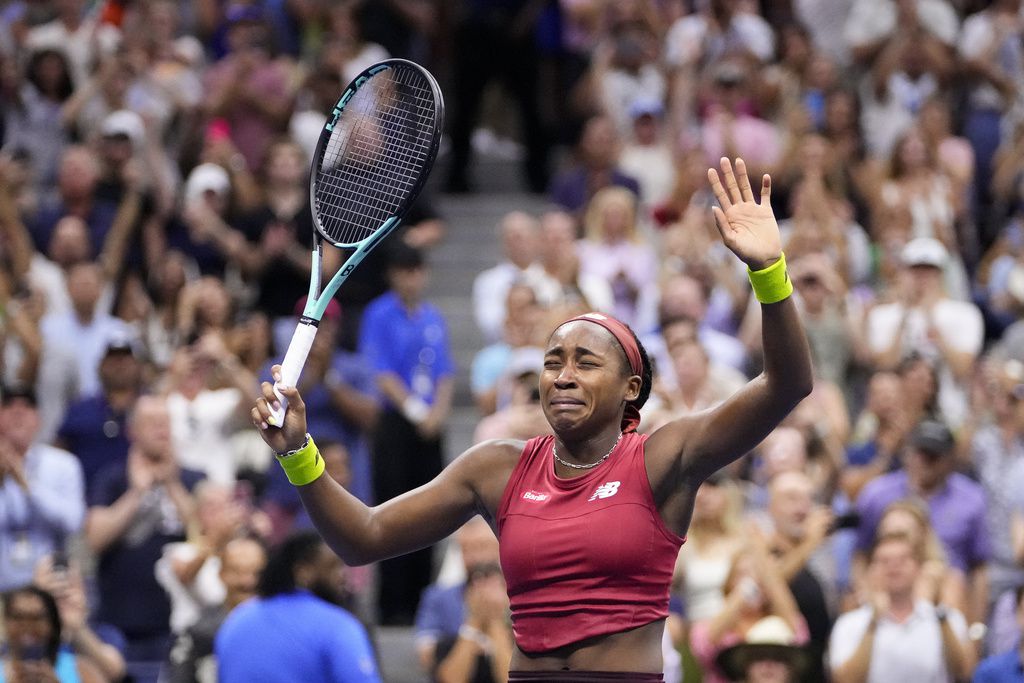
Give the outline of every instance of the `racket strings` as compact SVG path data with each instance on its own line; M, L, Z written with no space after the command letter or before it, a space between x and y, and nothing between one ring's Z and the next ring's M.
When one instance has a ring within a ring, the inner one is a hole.
M314 195L322 229L336 243L353 244L370 236L387 220L398 213L406 199L415 189L431 159L431 152L436 134L436 103L430 82L415 69L397 67L378 73L354 93L337 121L319 162L315 180Z

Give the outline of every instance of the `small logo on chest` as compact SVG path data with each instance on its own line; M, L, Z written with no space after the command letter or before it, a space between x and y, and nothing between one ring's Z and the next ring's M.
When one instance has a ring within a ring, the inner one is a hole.
M620 481L610 481L599 486L594 493L588 500L588 502L598 499L608 498L613 496L617 493L621 483Z
M544 502L550 499L550 495L546 493L542 493L530 490L523 493L522 498L523 500L540 503L540 502Z

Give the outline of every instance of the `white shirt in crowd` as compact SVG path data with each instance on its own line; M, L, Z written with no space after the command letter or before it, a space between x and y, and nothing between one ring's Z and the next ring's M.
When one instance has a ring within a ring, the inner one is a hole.
M505 261L480 273L474 280L472 293L474 317L479 328L488 342L499 341L502 337L503 327L506 315L505 303L509 290L514 283L521 281L537 290L536 284L544 277L543 269L537 262L522 270L509 261Z
M167 403L171 419L172 438L177 459L181 467L205 473L209 480L220 483L234 483L236 466L231 439L239 404L245 398L239 390L234 388L202 391L191 401L177 391L167 396Z
M971 354L976 357L981 351L984 335L982 315L974 304L950 299L943 299L935 304L933 312L935 326L944 343L954 350ZM875 306L867 316L867 339L870 350L875 353L880 353L890 347L899 331L906 308L901 302ZM957 383L948 367L941 363L939 371L939 407L952 428L960 425L966 416L967 400L965 389ZM939 357L939 351L934 343L928 338L928 319L923 309L915 308L909 312L902 334L902 357L913 350L932 357Z
M952 683L954 679L947 670L942 650L942 637L934 606L926 601L918 600L910 616L901 624L886 618L879 619L876 628L866 683L891 683L895 682L918 683ZM867 630L874 608L865 606L839 616L833 628L829 642L829 666L834 670L852 657ZM962 642L967 643L967 626L963 615L955 609L948 609L948 620L953 631Z

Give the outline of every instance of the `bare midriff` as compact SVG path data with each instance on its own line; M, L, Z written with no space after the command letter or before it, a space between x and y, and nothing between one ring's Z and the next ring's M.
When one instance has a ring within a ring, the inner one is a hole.
M662 642L665 620L658 620L638 628L593 638L540 654L524 653L515 647L509 668L514 671L606 671L648 673L663 671Z

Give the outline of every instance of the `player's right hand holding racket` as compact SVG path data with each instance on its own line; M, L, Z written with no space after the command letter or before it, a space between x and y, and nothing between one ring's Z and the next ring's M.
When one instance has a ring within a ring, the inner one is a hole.
M281 366L280 377L274 385L295 387L326 307L342 283L367 254L395 230L424 185L436 157L443 126L444 103L438 85L429 72L411 61L392 59L370 66L351 82L329 115L314 153L310 182L310 197L314 227L314 243L308 300ZM336 274L321 288L323 241L343 249L353 250ZM266 422L274 426L284 425L287 397L275 387L278 409L272 406Z
M261 437L276 453L283 453L299 448L304 441L307 428L305 405L295 385L280 385L281 365L273 365L272 370L272 377L276 383L263 382L261 386L261 396L251 410L251 420L259 428ZM288 409L284 416L282 428L271 429L268 421L277 404L278 411L282 408L277 397L278 391L288 402Z

